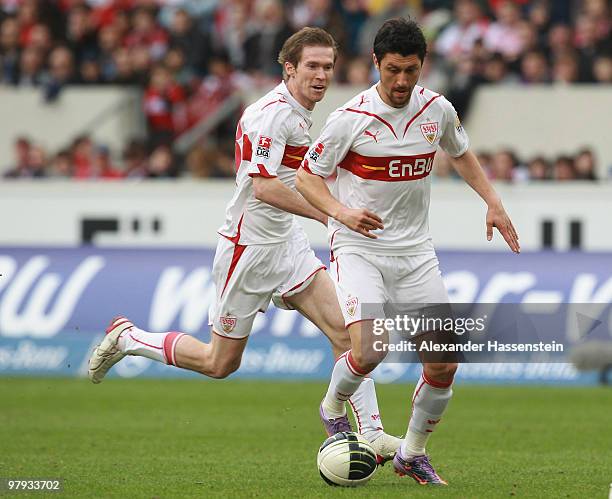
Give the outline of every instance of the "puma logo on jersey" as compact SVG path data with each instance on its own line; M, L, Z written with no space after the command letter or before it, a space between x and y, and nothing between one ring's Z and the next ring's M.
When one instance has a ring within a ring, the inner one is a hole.
M364 104L370 102L364 97L366 96L362 95L361 98L360 102L357 104L357 108L358 107Z
M376 143L378 142L377 139L378 134L380 133L380 130L378 130L374 133L370 132L371 131L367 130L365 132L364 130L364 135L368 136L373 138Z
M438 134L438 122L430 122L420 125L420 128L425 139L432 145L436 139Z

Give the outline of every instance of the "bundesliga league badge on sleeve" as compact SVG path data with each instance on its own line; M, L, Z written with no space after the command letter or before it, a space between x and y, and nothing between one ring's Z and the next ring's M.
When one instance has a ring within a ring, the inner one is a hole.
M264 136L260 136L259 139L257 148L256 152L256 156L265 158L269 158L272 139L269 137Z
M320 155L322 154L325 147L323 143L318 143L310 153L309 157L315 162L319 159Z

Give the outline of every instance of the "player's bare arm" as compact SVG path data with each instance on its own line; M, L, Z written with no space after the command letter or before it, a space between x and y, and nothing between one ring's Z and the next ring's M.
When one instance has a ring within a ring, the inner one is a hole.
M350 229L372 239L376 239L378 235L370 233L370 231L384 228L382 221L379 216L366 209L356 209L347 207L335 198L331 193L323 178L317 175L311 174L301 168L298 171L296 181L296 188L305 199L317 209L346 226Z
M512 251L516 253L520 253L519 238L510 218L506 212L499 196L487 178L474 153L469 150L462 155L456 158L451 158L452 165L459 174L480 196L484 200L488 207L486 219L487 230L486 235L488 241L491 241L493 236L493 227L496 227Z
M300 216L316 220L327 226L327 215L318 210L306 201L302 196L285 185L277 178L267 178L258 176L253 178L253 184L254 194L257 199L261 201L284 211Z

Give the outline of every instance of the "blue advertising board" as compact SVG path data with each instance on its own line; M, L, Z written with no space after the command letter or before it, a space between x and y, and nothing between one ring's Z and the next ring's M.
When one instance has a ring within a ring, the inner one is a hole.
M0 375L46 375L80 376L85 373L89 351L100 339L109 321L117 315L125 315L141 328L153 331L184 331L205 341L209 338L208 309L214 297L212 275L213 249L1 248L0 256ZM464 303L612 303L612 254L535 252L516 255L509 252L470 252L442 251L437 254L451 301ZM287 379L327 379L334 361L326 339L313 325L294 312L277 309L271 305L267 312L258 316L240 370L233 376L249 378ZM476 382L521 382L581 384L595 382L596 374L577 372L569 363L464 364L460 367L459 378ZM112 370L113 376L198 376L144 358L128 357ZM420 372L419 364L384 364L374 373L378 381L414 380ZM325 262L326 251L317 251Z

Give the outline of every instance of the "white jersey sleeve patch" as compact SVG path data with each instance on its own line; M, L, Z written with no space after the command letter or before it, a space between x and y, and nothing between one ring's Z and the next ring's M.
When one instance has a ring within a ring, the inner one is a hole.
M456 111L453 106L446 98L442 97L439 102L443 107L444 113L442 126L443 132L440 141L440 147L452 157L458 157L462 155L468 150L469 144L469 139L460 121Z
M252 138L252 156L248 171L249 176L276 177L278 169L281 163L284 153L285 148L290 132L292 120L291 117L291 108L285 104L286 110L272 109L266 113L259 125L257 130L257 134Z

